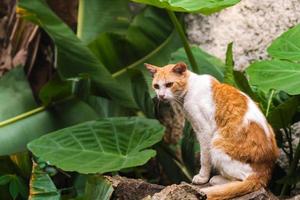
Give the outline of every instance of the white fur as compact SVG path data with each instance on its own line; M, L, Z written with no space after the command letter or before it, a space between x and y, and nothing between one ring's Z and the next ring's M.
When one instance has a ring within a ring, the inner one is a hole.
M266 119L256 104L247 96L247 101L248 109L244 117L244 123L246 126L251 122L256 122L264 131L267 136L271 136L270 129L269 131L268 123L266 120Z
M164 95L164 98L168 100L172 100L173 98L173 94L170 88L168 88L165 86L166 82L165 80L160 80L156 83L159 85L159 89L155 89L156 94L159 98L160 95Z
M195 132L201 148L201 168L199 174L193 178L193 182L199 184L207 182L209 179L211 170L213 166L219 170L222 175L232 179L236 179L243 180L253 173L252 169L248 164L242 163L236 160L232 160L227 154L220 150L212 147L211 143L214 138L218 138L217 128L215 118L215 104L212 91L212 83L213 77L206 75L198 75L191 73L188 81L187 92L184 98L184 102L183 107L187 118L190 122ZM251 120L253 119L251 110L246 119ZM254 106L250 104L252 110ZM253 112L258 115L256 110Z
M212 148L210 152L211 153L212 163L215 168L221 173L221 175L229 179L234 180L244 180L253 173L253 171L250 165L233 159L221 150L214 148Z
M201 184L205 183L209 180L210 174L212 168L210 155L210 151L211 147L210 143L214 133L216 132L215 111L215 105L213 100L213 96L211 88L211 81L212 77L207 75L201 75L201 76L191 73L188 81L187 92L184 98L184 102L183 107L187 118L190 122L195 132L201 147L201 168L199 174L194 177L193 180L194 183Z

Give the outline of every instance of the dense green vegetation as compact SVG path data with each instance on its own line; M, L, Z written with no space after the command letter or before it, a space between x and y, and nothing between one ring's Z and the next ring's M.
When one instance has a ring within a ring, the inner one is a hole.
M133 0L142 4L131 10L126 0L116 0L112 3L106 0L79 0L78 24L75 32L62 21L48 6L44 0L21 0L18 5L22 12L22 18L38 25L49 37L53 43L55 76L34 95L22 67L11 70L0 79L0 139L1 143L0 150L1 159L0 174L0 199L26 199L30 192L32 199L109 199L113 191L112 186L100 176L105 173L111 175L118 174L134 178L143 178L150 182L162 184L178 183L182 181L189 181L198 170L196 156L200 148L188 123L184 126L182 138L175 144L170 144L163 140L165 128L157 121L160 110L168 105L158 105L149 86L151 78L144 68L143 63L148 62L159 66L180 61L187 62L191 70L200 74L211 74L219 80L235 86L250 96L258 103L276 132L277 143L287 155L290 164L287 174L278 166L274 173L274 179L271 183L272 191L278 195L287 195L300 179L299 174L300 142L295 150L292 146L292 125L299 120L300 113L299 106L300 83L298 77L300 73L299 59L300 51L300 26L294 27L275 40L268 49L271 59L252 63L245 72L235 71L232 53L232 44L228 45L226 63L194 46L190 46L185 35L182 17L185 12L209 14L238 3L238 0L184 1Z

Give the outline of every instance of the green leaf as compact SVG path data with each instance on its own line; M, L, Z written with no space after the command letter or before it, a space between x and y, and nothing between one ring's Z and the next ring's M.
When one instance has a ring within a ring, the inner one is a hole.
M266 61L256 62L252 64L247 68L247 72L250 78L251 85L255 85L261 89L265 92L267 92L272 89L284 91L291 95L295 95L300 94L300 64L288 62L289 61L274 60Z
M131 15L129 9L129 2L126 0L114 0L110 1L104 0L80 0L79 2L78 21L77 34L80 39L87 44L94 40L100 33L109 32L115 32L122 33L127 30L130 21Z
M187 174L184 167L177 158L175 154L166 144L160 143L156 149L157 151L157 158L159 162L162 167L164 173L167 177L170 180L174 183L178 183L178 184L183 181L188 182L192 181L190 176L189 178L189 174Z
M233 73L234 73L234 66L233 53L232 49L233 45L232 41L229 45L228 43L226 54L226 63L225 61L226 66L224 74L224 83L231 84L229 85L236 86Z
M26 144L32 140L40 136L52 131L81 122L98 118L98 116L94 110L89 106L81 101L75 100L72 100L64 102L55 105L48 110L42 111L31 116L6 125L0 128L0 139L1 143L0 150L0 155L7 155L22 151L26 149Z
M24 198L28 198L28 190L27 185L23 180L21 177L17 176L16 179L17 184L18 186L19 194Z
M239 0L196 0L198 1L192 0L131 0L135 2L142 3L152 5L157 7L164 8L175 11L186 12L196 12L206 14L211 14L211 13L219 11L227 7L232 6L239 2Z
M284 33L274 41L273 40L272 44L267 50L270 55L275 58L293 61L300 61L300 24L289 30Z
M35 162L33 166L32 174L30 182L30 191L29 200L60 200L60 194L56 187L47 173L41 170Z
M113 189L112 184L105 179L101 176L90 176L87 181L85 189L85 194L84 199L97 200L108 200L111 198L113 191Z
M0 80L0 103L1 101L0 108L0 121L2 121L32 109L36 107L36 104L33 97L31 89L28 83L22 68L15 68L10 71L3 76Z
M100 120L86 122L51 133L29 143L28 148L37 156L44 160L48 161L52 164L67 171L77 171L81 173L102 173L116 171L121 169L145 164L149 159L155 155L155 151L151 150L144 150L162 139L164 128L155 120L135 117L131 118L121 117L119 118L108 118Z
M90 95L86 101L98 114L100 118L101 117L103 118L108 117L127 116L133 115L132 110L123 107L105 98L100 97L96 96Z
M297 111L297 109L296 109L299 104L299 97L297 96L295 96L290 98L281 104L276 107L269 113L268 118L269 123L273 126L271 127L278 129L287 127L287 126L292 124L292 122L293 118Z
M11 175L2 175L4 176L0 176L0 185L5 185L11 181Z
M137 71L132 71L131 79L132 83L132 89L134 98L137 104L141 110L145 115L146 116L150 118L155 118L154 108L154 104L152 99L148 91L149 91L146 81L142 73L141 72L136 70Z
M126 73L127 69L138 68L143 68L144 62L149 62L154 60L160 64L165 64L168 60L171 52L175 51L181 44L177 37L172 24L163 10L151 8L146 8L136 15L130 24L125 34L107 33L102 33L93 41L89 45L89 47L96 56L100 60L107 66L109 66L108 70L112 73L114 77L121 79L123 86L124 80L119 76ZM126 83L123 87L130 88L130 84ZM126 79L127 82L131 80Z
M10 182L9 187L9 191L13 199L16 199L19 193L18 182L17 184L16 177L13 177L11 181Z
M31 161L31 156L30 156L28 151L24 151L16 154L10 155L10 159L14 164L16 168L17 166L18 171L22 177L29 178L29 177L31 173L32 162Z
M54 101L57 101L68 97L71 96L72 92L72 81L63 81L57 74L54 78L44 85L40 91L39 96L40 100L42 101L44 105L48 105L50 103Z
M248 80L245 75L244 72L237 71L233 71L233 74L236 85L239 89L251 97L254 101L259 102L261 102L262 99L259 98L257 94L257 93L254 92L251 87Z
M57 64L59 73L64 79L77 77L81 74L88 74L90 77L94 86L97 90L97 94L108 96L120 104L130 107L135 107L133 100L122 88L115 79L113 79L110 73L104 66L81 40L79 40L69 27L60 20L49 8L44 0L37 0L33 2L30 0L22 0L18 3L20 7L26 10L27 14L25 17L43 28L49 35L55 43L57 51Z
M202 74L209 74L221 81L223 81L224 72L225 66L222 62L222 61L215 57L205 52L198 47L196 46L192 46L192 51L198 64L199 70ZM180 61L184 61L186 63L190 66L190 64L183 48L181 48L171 55L171 59L168 63L176 63Z

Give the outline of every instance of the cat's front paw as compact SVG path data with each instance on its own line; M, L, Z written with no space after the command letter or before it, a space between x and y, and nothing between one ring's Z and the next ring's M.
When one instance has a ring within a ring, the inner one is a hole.
M198 184L198 185L207 183L209 179L209 177L205 176L201 176L199 173L197 176L196 174L193 178L192 183L194 184Z

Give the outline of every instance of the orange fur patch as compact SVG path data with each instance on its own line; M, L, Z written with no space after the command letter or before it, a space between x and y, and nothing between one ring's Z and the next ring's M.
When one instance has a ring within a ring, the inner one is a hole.
M221 137L217 139L213 142L213 146L224 151L227 154L234 159L245 163L249 163L255 172L259 174L262 180L262 185L265 187L271 175L272 168L278 156L278 150L273 132L270 126L271 135L269 138L264 131L256 122L252 122L246 126L242 127L244 117L247 110L247 98L243 95L235 88L225 84L221 84L215 81L212 86L216 108L215 119L218 127L218 131Z
M171 91L176 94L176 93L181 92L179 93L186 91L187 87L187 83L189 75L189 72L187 71L185 72L181 75L174 72L172 70L175 65L176 64L170 64L160 68L158 67L156 72L153 78L152 85L156 84L160 81L167 82L165 83L172 82L173 82L173 86L171 87Z

